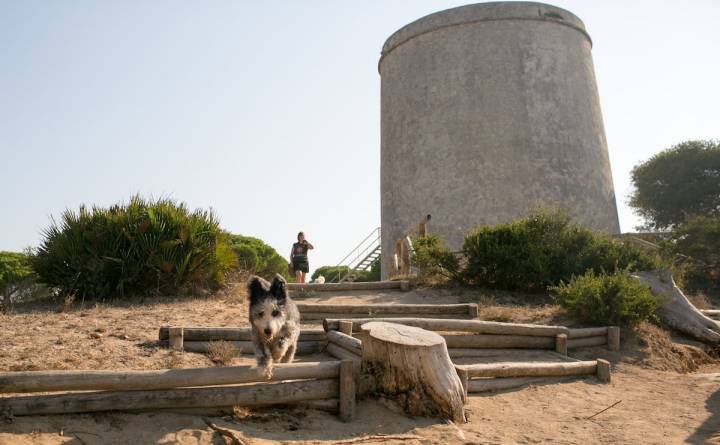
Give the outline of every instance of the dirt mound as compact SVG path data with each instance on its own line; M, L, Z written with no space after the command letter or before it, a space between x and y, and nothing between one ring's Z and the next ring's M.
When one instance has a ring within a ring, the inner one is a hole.
M684 373L696 371L702 366L719 362L717 358L712 356L701 345L693 345L674 342L668 331L650 323L641 323L634 331L635 340L640 353L640 364L646 367L659 370L680 372Z

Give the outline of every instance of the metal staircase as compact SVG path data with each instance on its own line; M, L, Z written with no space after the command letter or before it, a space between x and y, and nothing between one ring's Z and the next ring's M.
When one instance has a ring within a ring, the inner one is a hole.
M381 256L381 237L380 226L371 232L340 261L337 266L347 266L350 270L343 275L336 276L338 282L352 282L356 280L361 272L368 271L376 260Z

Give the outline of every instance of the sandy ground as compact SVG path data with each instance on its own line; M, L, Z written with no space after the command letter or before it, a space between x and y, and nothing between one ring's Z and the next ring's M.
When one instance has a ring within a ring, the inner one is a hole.
M633 334L626 333L622 351L612 354L602 348L583 350L579 358L605 357L613 363L613 383L601 384L592 379L576 379L471 397L466 407L471 422L462 425L409 417L374 399L359 403L357 420L345 425L332 414L306 408L272 408L212 417L213 422L241 433L248 444L288 443L333 444L365 435L401 435L405 438L357 442L365 444L530 444L541 443L566 444L682 444L720 443L720 364L704 364L694 373L680 373L649 368L647 359ZM0 370L81 369L153 369L173 367L213 366L205 355L167 351L157 343L157 328L162 325L246 325L246 310L240 292L207 299L170 299L107 305L73 305L58 313L55 307L32 305L17 308L13 314L0 316ZM21 417L10 423L0 422L0 444L223 444L223 439L206 426L200 414L156 413L105 413L82 415ZM391 292L374 295L348 294L332 297L315 294L304 297L302 301L355 302L480 302L482 318L545 323L569 323L557 307L542 303L532 308L513 306L513 295L496 296L470 292L420 290L407 293ZM619 401L616 406L588 420L594 414ZM233 363L249 363L249 357L241 357ZM540 358L526 354L528 360Z

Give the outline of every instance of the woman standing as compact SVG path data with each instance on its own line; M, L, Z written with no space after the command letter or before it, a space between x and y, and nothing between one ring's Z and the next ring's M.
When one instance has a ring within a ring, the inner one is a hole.
M290 257L295 275L296 283L305 283L305 276L309 271L308 250L314 249L314 246L306 240L303 232L299 232L297 236L298 242L294 243L292 247Z

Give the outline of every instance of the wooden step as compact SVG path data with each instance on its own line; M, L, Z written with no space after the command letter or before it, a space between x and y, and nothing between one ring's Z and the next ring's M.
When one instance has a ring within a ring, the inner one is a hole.
M359 282L325 283L308 283L302 284L292 283L288 283L288 289L291 291L307 291L322 292L366 290L390 290L397 289L405 291L409 289L409 281L396 281ZM298 294L293 294L294 298Z

